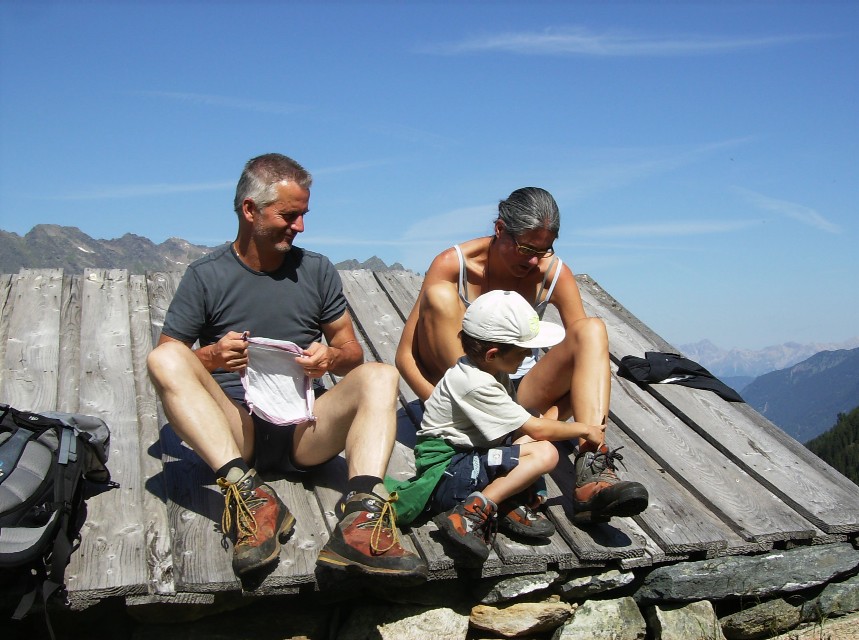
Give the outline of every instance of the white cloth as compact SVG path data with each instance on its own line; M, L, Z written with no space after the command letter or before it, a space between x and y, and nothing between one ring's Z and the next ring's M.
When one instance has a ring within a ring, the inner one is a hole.
M315 397L312 387L312 380L305 375L303 368L295 362L295 357L302 355L302 349L292 342L258 337L248 337L248 366L241 378L245 393L245 400L251 413L277 425L288 425L314 420L313 409Z
M426 403L419 435L442 438L452 446L466 448L486 448L497 445L508 435L523 425L532 416L517 403L508 376L501 374L499 379L475 367L466 357L462 357L445 374Z

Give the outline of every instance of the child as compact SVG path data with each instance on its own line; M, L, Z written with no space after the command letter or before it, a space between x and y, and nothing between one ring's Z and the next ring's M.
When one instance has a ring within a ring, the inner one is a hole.
M535 417L518 404L509 377L534 348L547 348L560 342L565 335L562 326L540 320L533 308L517 292L494 290L481 295L466 309L460 337L465 354L445 374L426 403L415 452L417 477L389 488L397 491L402 504L397 504L398 522L406 525L425 508L436 515L433 519L442 533L482 562L488 558L495 516L500 530L528 537L550 537L555 531L551 522L533 510L533 485L557 465L558 451L550 441L582 438L602 446L605 426L570 423Z

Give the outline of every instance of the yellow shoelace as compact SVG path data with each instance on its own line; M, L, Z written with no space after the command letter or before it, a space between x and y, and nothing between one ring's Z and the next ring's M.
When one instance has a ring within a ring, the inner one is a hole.
M395 492L390 495L388 500L384 501L381 512L373 527L371 534L370 544L371 550L377 553L384 553L398 544L399 540L398 531L395 524L396 516L396 512L392 503L398 499L398 495ZM392 540L391 544L384 548L379 547L379 543L383 533L386 528L391 530L391 534ZM386 520L389 523L385 525Z
M236 544L247 538L255 535L258 527L255 517L242 496L237 484L228 482L225 478L218 478L217 483L224 492L225 504L221 523L223 533L228 534L232 526L232 518L230 507L231 500L235 501L236 507L237 534L236 539Z

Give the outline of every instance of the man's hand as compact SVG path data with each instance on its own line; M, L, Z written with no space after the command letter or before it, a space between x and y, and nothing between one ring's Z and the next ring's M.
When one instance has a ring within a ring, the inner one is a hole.
M333 349L319 342L314 342L304 351L304 355L295 358L296 363L302 366L307 376L313 378L319 378L335 366L336 355L339 354L339 349Z
M230 331L217 342L204 349L208 351L208 357L201 357L208 370L212 371L219 368L232 372L242 371L247 368L248 360L246 333Z

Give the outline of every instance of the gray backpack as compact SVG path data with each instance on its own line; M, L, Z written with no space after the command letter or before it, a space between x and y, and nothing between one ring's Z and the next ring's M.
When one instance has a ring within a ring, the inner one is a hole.
M46 606L50 597L64 589L64 574L85 515L84 501L94 482L108 488L115 486L106 467L110 434L108 427L102 420L91 416L55 412L33 413L17 410L0 402L0 572L15 576L16 583L25 583L25 591L12 619L20 619L30 611L38 596Z

